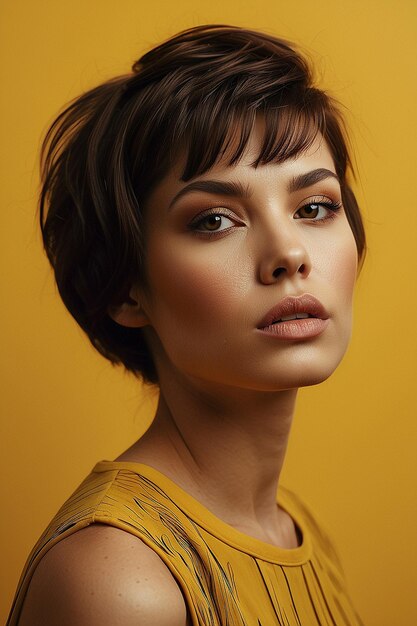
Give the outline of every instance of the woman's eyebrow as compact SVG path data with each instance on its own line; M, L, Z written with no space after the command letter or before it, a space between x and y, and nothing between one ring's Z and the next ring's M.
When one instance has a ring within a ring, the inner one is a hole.
M216 195L223 195L236 197L247 198L251 196L250 187L237 181L202 180L193 182L185 186L174 196L169 205L168 210L182 197L187 194L193 192L204 192ZM291 193L310 186L329 177L333 177L340 182L338 176L330 170L323 168L319 168L293 177L288 184L287 191Z
M239 182L211 180L205 180L201 181L196 181L182 188L174 197L171 201L168 208L170 209L175 202L181 197L189 193L197 191L209 193L213 194L247 198L251 195L248 187Z
M329 177L335 178L340 184L340 180L338 176L332 171L324 168L318 168L306 173L295 176L291 179L288 185L287 189L289 193L293 193L302 189L308 187Z

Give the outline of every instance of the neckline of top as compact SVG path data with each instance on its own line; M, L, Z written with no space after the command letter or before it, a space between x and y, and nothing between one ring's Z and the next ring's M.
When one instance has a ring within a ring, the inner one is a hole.
M301 513L291 497L290 493L283 486L278 487L276 500L278 505L288 513L299 530L303 541L298 547L290 549L271 544L246 534L232 526L218 517L199 501L188 493L173 480L152 466L138 462L126 461L114 461L104 460L97 463L93 469L94 473L109 471L128 470L149 479L165 492L172 502L208 533L221 540L240 551L264 560L282 565L300 565L305 563L311 558L311 538Z

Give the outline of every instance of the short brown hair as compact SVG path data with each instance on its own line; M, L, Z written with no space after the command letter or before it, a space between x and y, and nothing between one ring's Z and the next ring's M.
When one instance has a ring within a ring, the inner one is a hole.
M148 382L158 382L154 364L140 329L124 328L113 321L108 313L109 308L126 300L130 287L144 279L143 205L149 193L178 159L180 153L186 155L182 181L207 171L233 142L230 164L236 163L243 154L256 118L263 116L265 129L263 144L254 165L283 161L306 150L320 132L328 143L342 187L343 204L356 241L359 261L363 261L366 246L364 229L356 199L347 179L352 171L343 119L336 102L327 94L314 86L309 64L291 43L266 34L233 26L209 25L186 30L148 52L132 65L132 73L114 78L92 89L70 103L49 128L42 146L41 171L40 219L45 249L54 270L59 292L66 306L100 352L114 363L120 363Z

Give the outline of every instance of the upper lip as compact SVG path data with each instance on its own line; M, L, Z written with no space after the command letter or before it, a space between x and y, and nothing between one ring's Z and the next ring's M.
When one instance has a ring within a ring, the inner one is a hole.
M317 318L328 319L329 315L320 301L310 294L304 294L300 296L287 296L271 309L266 314L258 325L258 329L267 327L281 319L281 318L299 313L304 313Z

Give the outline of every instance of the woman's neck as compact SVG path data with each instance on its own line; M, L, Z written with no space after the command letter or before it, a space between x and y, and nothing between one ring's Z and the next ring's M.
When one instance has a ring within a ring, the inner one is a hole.
M160 398L154 421L146 433L117 460L130 460L150 464L166 475L227 523L249 533L259 529L278 541L283 526L288 527L288 520L276 504L276 493L285 456L296 400L297 390L286 390L278 392L263 392L241 389L221 388L195 381L176 381L173 376L167 384L162 384Z

